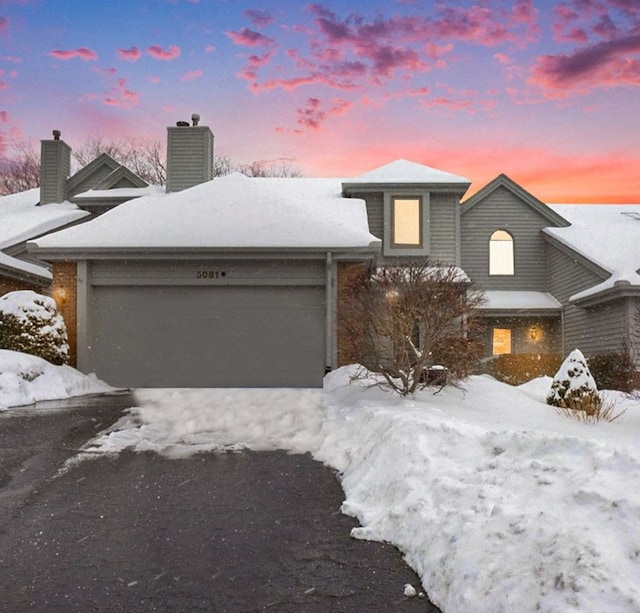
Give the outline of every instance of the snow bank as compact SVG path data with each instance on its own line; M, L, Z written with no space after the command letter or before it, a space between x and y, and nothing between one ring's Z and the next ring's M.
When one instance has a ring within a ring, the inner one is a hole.
M209 449L286 449L296 453L308 452L339 471L346 498L342 509L361 521L352 536L389 542L399 547L419 575L430 598L446 612L505 612L640 611L640 451L637 434L640 423L640 402L616 393L608 393L627 412L616 422L590 426L563 418L543 401L552 381L545 377L515 389L487 377L471 377L465 391L446 389L436 396L424 393L411 400L348 382L350 370L344 368L327 376L324 390L211 390L141 391L138 395L139 407L92 443L92 450L152 449L175 457Z
M89 394L113 391L111 387L91 375L87 376L68 366L55 366L40 358L22 353L0 349L0 411L13 407L27 405L40 401L62 399Z

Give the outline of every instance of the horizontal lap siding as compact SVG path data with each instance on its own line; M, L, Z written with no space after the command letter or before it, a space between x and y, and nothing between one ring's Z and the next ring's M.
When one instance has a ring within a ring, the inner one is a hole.
M455 195L449 194L442 194L432 193L430 199L430 216L431 220L430 227L430 259L433 261L439 261L449 263L457 263L456 256L456 217L458 214L459 200Z
M628 308L627 301L623 299L608 301L595 308L579 308L569 303L569 298L577 293L595 285L603 280L601 276L590 270L577 260L552 245L548 245L548 264L550 279L550 290L564 305L565 352L578 348L586 355L619 351L625 338L628 334Z
M548 291L547 273L545 265L545 243L540 230L550 225L549 221L521 200L507 188L500 187L461 216L461 266L474 282L485 290L521 290ZM498 229L507 230L514 238L515 272L514 276L489 276L489 243L492 233Z

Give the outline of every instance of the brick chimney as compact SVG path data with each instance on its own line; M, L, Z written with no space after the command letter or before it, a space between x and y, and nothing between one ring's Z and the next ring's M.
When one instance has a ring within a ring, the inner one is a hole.
M167 144L167 169L166 192L173 192L182 190L213 179L213 153L214 137L208 126L199 126L200 116L194 113L192 117L192 125L185 121L177 122L176 127L168 127Z
M67 197L67 182L70 172L71 148L60 138L61 134L59 130L53 130L53 140L41 140L40 198L40 204L57 203L65 201Z

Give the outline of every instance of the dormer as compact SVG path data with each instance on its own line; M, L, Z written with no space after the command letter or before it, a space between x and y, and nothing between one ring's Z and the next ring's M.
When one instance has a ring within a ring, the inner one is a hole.
M458 239L459 233L459 201L470 185L470 181L462 177L409 161L401 159L342 183L342 188L344 196L363 198L367 203L367 210L371 232L382 239L384 258L428 258L457 264L459 259Z

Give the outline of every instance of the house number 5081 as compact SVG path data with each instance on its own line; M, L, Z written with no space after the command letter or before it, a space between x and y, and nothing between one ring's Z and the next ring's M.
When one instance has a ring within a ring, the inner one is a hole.
M225 272L206 270L196 271L196 275L197 279L216 279L225 276Z

